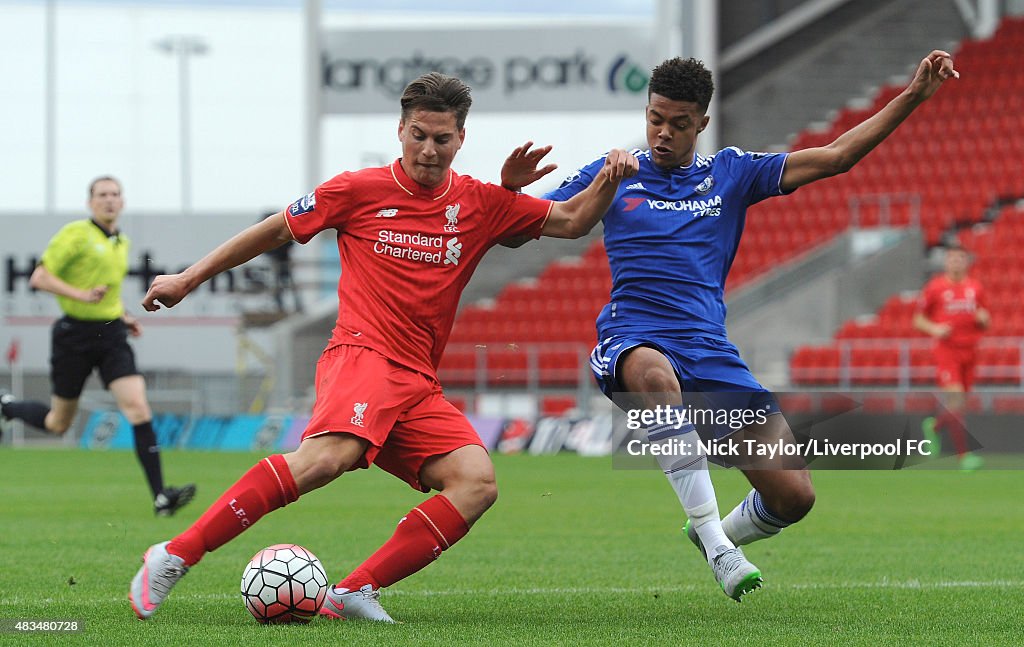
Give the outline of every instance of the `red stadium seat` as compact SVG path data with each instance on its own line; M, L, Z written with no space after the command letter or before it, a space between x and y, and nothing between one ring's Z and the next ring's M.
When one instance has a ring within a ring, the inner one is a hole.
M586 357L581 357L581 353L573 350L548 350L540 353L538 360L541 384L546 386L561 385L572 385L578 382L581 376L581 372L586 361Z
M938 400L934 393L920 393L910 392L905 395L903 403L904 411L908 413L917 413L931 415L935 414L939 406Z
M541 414L545 416L559 416L576 407L576 399L572 396L544 396L541 400Z
M519 350L504 350L492 351L487 352L487 378L488 384L496 386L522 386L528 383L528 358L526 353Z
M993 413L1006 414L1012 414L1017 415L1024 414L1024 394L1016 394L1014 395L999 395L993 397L992 406Z
M786 393L777 395L780 408L784 414L809 413L814 411L814 399L810 394L802 393Z
M884 414L889 414L894 413L897 409L897 396L894 394L866 394L863 398L863 410L865 413Z

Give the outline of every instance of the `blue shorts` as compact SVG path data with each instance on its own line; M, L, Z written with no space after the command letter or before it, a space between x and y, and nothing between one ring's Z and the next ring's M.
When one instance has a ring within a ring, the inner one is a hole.
M744 410L751 412L743 419L761 421L755 414L766 416L781 413L773 394L756 381L734 345L724 340L704 338L669 338L658 336L612 336L599 342L590 356L591 368L603 393L615 402L615 394L626 392L618 378L621 360L625 353L639 346L647 346L659 351L667 358L677 377L683 396L684 405L713 408L727 413L736 411L731 420L741 419ZM716 424L707 429L716 438L722 438L744 427L733 424Z

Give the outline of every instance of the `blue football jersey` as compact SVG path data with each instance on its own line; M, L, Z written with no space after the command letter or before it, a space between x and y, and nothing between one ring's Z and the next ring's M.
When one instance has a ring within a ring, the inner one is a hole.
M780 183L787 154L752 153L729 147L709 157L696 155L692 164L663 171L652 162L649 151L634 151L639 161L639 174L622 182L612 205L604 218L604 238L613 280L610 301L598 316L597 325L599 338L639 332L726 339L724 285L743 232L747 207L765 198L782 194ZM587 187L604 164L604 155L567 178L560 187L544 195L545 199L566 200Z

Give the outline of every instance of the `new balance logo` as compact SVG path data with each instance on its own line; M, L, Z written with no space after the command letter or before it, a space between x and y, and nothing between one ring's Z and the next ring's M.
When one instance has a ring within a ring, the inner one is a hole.
M463 244L458 242L457 237L454 237L448 241L446 246L447 248L444 264L458 265L461 254L461 251Z
M386 208L378 211L375 217L387 218L391 218L396 216L398 211L397 209L390 208Z
M626 190L646 190L642 183L641 182L637 182L626 186Z

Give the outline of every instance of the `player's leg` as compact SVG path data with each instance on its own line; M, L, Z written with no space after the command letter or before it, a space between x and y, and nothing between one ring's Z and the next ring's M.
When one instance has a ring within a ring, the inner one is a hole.
M393 426L401 405L394 405L394 398L407 397L401 384L391 384L383 377L394 371L393 365L375 351L342 346L324 352L316 371L317 399L302 442L294 453L271 456L260 461L232 486L187 530L170 541L155 545L147 551L143 566L133 580L130 593L133 609L140 618L148 618L154 613L173 585L205 554L230 541L268 513L295 501L300 495L327 484L349 469L367 466ZM381 393L382 383L393 387L389 392ZM354 415L352 402L357 403Z
M261 460L235 483L186 530L172 540L152 545L143 558L143 565L132 581L129 597L136 615L143 619L152 616L177 581L208 552L215 550L248 529L266 514L295 501L303 494L330 482L355 465L365 453L368 440L340 432L306 438L296 451L285 455L274 455Z
M366 451L368 440L344 433L333 433L304 439L296 451L287 454L271 456L260 461L227 490L189 529L171 541L170 550L185 559L187 565L194 565L207 553L226 543L251 526L268 513L295 501L302 495L325 485L353 467Z
M961 381L964 387L963 400L961 408L960 425L959 430L961 434L960 441L960 447L963 451L960 462L960 469L967 471L972 471L981 468L984 464L984 460L979 456L971 451L968 442L968 435L966 425L967 399L972 390L975 378L977 361L975 349L964 349L961 361Z
M809 472L800 458L777 456L773 459L761 456L754 464L741 468L753 488L748 494L723 520L723 528L732 541L739 546L777 535L784 528L802 519L811 509L816 499ZM765 423L747 426L743 433L743 438L771 445L796 442L786 420L781 414L767 416Z
M738 601L743 595L760 586L762 580L760 572L728 538L722 527L715 493L699 437L693 424L668 421L645 429L651 445L657 445L692 448L685 452L663 451L656 454L658 463L676 494L688 518L685 528L689 528L721 587L728 596ZM619 384L626 390L628 398L645 409L652 410L659 406L677 407L682 405L680 377L664 353L650 346L638 346L623 352L616 371Z
M378 603L379 591L425 568L466 535L473 524L497 499L497 489L493 466L475 431L463 415L437 392L401 416L387 443L375 460L377 465L422 491L438 490L437 494L412 509L401 518L392 536L376 551L329 592L322 614L334 618L393 621Z
M942 390L942 402L943 408L936 417L935 429L938 434L944 432L948 434L957 455L961 457L967 452L967 446L964 425L964 415L966 407L966 394L961 384L946 384Z
M972 470L980 468L983 463L981 459L970 452L967 440L966 421L967 393L972 385L975 361L973 349L956 349L940 346L936 349L937 381L942 391L942 410L933 418L926 419L921 425L926 439L933 441L932 448L940 448L941 433L947 433L964 470Z
M960 367L956 353L953 349L941 344L937 344L934 351L934 357L936 372L936 382L942 393L939 400L938 409L934 416L929 416L922 421L922 433L925 440L929 441L932 455L941 453L943 432L950 429L952 423L956 423L959 414L953 413L962 407L960 394L965 390L960 375ZM951 432L951 440L957 441Z
M951 362L952 369L946 375L946 379L939 382L943 392L944 410L936 416L934 427L937 435L943 431L947 433L960 462L961 469L970 472L983 466L984 460L970 451L966 423L967 397L973 382L975 366L974 353L970 349L956 352L955 361Z
M670 452L658 456L659 463L705 549L709 563L721 553L734 547L722 530L718 507L705 456L696 450L694 456L676 457ZM629 395L644 409L652 410L660 406L678 406L682 404L682 395L678 377L669 361L662 352L646 345L628 350L621 359L618 374L619 382ZM700 447L699 439L693 424L686 424L676 429L673 423L647 428L648 440L656 445L672 441L678 446Z
M487 452L478 445L468 445L440 457L434 457L424 464L420 474L421 485L440 492L404 514L391 538L377 551L338 585L354 591L369 583L375 589L387 587L424 568L467 534L470 527L497 499L497 490L493 468Z

